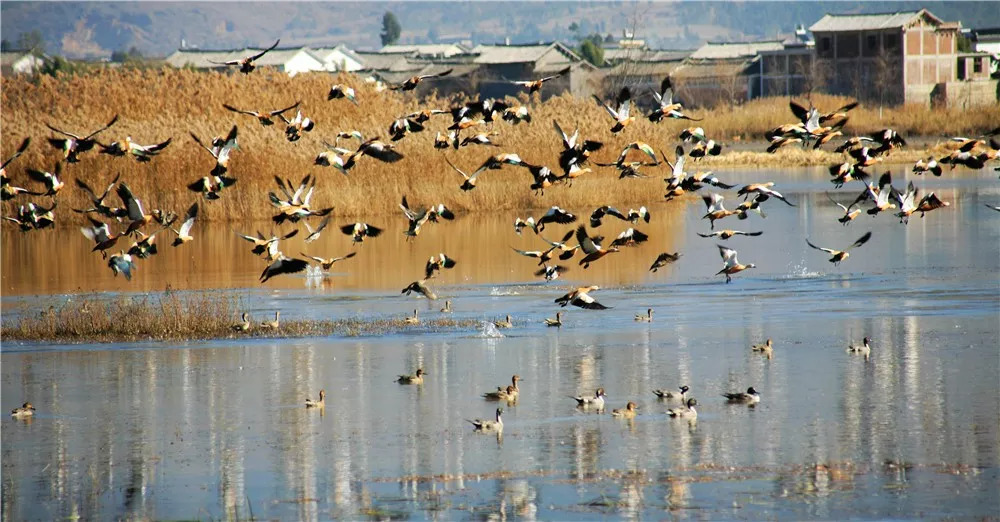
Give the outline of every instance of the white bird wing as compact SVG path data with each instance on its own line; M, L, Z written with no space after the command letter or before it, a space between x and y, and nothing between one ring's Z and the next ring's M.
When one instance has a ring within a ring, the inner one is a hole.
M188 237L193 226L196 216L189 216L182 224L179 230L179 235L182 236Z
M720 251L720 254L724 261L727 267L734 266L738 264L737 257L737 252L730 248L721 245L717 245Z
M617 121L622 121L626 120L629 116L631 103L631 100L627 99L619 106L616 117Z
M723 203L724 197L717 193L711 193L702 197L707 207L707 213L710 213L722 210L724 210Z

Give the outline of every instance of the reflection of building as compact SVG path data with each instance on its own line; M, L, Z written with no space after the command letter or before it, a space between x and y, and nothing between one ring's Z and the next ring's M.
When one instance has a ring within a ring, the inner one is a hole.
M817 66L826 70L828 92L863 98L877 98L887 103L930 103L932 98L947 102L958 101L953 93L961 85L950 85L959 80L977 78L967 72L961 79L957 69L967 67L959 62L957 43L960 22L944 22L925 9L913 11L879 14L826 15L810 27L815 37ZM995 85L991 91L985 81L983 86L984 102L995 102ZM964 55L964 61L982 68L982 58ZM978 99L978 95L970 93L967 100Z

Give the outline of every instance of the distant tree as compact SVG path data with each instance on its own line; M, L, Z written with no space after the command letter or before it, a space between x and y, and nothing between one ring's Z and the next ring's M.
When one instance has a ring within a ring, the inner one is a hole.
M604 62L604 52L602 47L591 39L588 38L583 40L579 48L579 52L582 57L593 65L600 67Z
M427 38L429 42L433 43L437 43L440 37L439 33L435 26L433 26L428 29L427 34Z
M53 57L45 58L42 66L40 70L41 74L49 75L54 77L63 74L70 75L85 72L89 69L85 64L72 62L67 60L61 56L55 56Z
M578 23L576 22L572 22L569 27L568 30L575 35L575 38L579 39L579 35L580 27Z
M382 46L389 45L396 43L400 37L402 28L396 16L391 11L386 11L383 17L382 22L383 27L380 34Z
M110 58L110 62L122 63L141 62L144 57L141 51L137 47L133 46L126 51L121 50L113 52Z
M0 50L5 51L10 51L14 48L12 43L6 39L2 39L1 41L0 39Z
M17 49L29 51L35 54L43 54L45 51L45 47L44 40L40 31L38 30L32 30L32 31L20 34L17 43Z

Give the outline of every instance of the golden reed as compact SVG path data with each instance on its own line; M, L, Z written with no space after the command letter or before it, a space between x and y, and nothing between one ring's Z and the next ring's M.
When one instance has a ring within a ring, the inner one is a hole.
M377 93L357 75L301 74L292 78L274 71L258 70L248 76L167 68L141 69L103 69L86 74L30 79L19 77L1 78L2 157L7 158L26 135L34 138L30 150L7 170L15 185L38 188L24 173L26 166L50 171L60 156L44 139L56 135L45 127L46 122L71 132L88 133L119 113L119 123L98 137L103 143L131 136L136 143L149 144L172 137L173 143L149 164L88 152L78 164L64 165L65 188L59 193L57 219L60 224L82 224L85 218L67 209L85 207L89 203L72 182L77 176L99 191L119 172L148 209L163 208L181 212L200 197L185 186L209 172L215 161L188 136L190 130L204 140L226 133L233 124L238 124L240 149L234 153L229 170L239 183L223 192L221 200L203 203L199 221L238 221L268 219L273 213L266 192L275 190L274 175L297 182L308 173L318 179L312 205L316 208L333 206L335 215L364 216L396 212L401 196L407 195L410 201L440 202L460 211L542 208L555 204L577 208L605 204L609 192L620 202L642 202L661 198L666 167L646 168L649 179L619 180L614 169L596 167L569 187L559 184L537 197L529 187L532 176L524 169L510 167L482 174L474 191L460 191L461 178L445 163L445 157L470 174L491 154L514 151L527 162L555 167L561 146L551 124L555 118L568 132L580 127L581 137L603 141L607 146L593 157L611 163L627 142L641 139L672 156L678 133L692 122L670 121L655 125L641 117L620 136L611 136L609 116L592 100L563 95L541 102L523 96L514 103L529 103L533 121L515 126L498 120L493 126L500 147L472 146L441 151L431 147L435 133L451 124L447 115L433 117L425 132L408 136L396 145L405 158L396 164L383 164L366 157L346 177L332 168L313 165L314 159L339 132L357 128L367 137L384 137L392 120L421 108L445 108L462 100L431 96L425 99L389 91ZM820 151L784 150L773 156L763 152L763 132L793 119L785 98L754 100L738 107L690 111L711 137L737 149L689 170L729 165L751 167L832 164L842 156ZM1000 122L1000 106L967 111L905 106L885 109L861 107L851 112L848 134L867 133L890 126L909 138L919 135L945 141L948 135L976 135ZM286 142L282 123L263 128L255 119L223 109L223 102L243 109L274 110L299 101L304 114L318 123L296 143ZM344 83L357 89L360 107L342 99L326 101L332 83ZM815 95L812 102L826 110L848 103L849 98ZM923 149L894 154L893 161L911 161L927 154ZM5 216L28 200L22 196L2 205ZM357 141L340 141L346 147L357 147ZM112 193L108 202L120 204Z

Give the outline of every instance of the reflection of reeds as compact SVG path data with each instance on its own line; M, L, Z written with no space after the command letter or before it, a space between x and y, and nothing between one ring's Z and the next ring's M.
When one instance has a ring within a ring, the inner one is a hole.
M42 138L54 135L43 124L52 123L71 132L88 132L117 112L121 122L98 137L105 142L130 136L139 143L151 143L171 137L174 144L148 164L90 153L63 171L67 187L60 195L60 222L83 222L82 216L64 210L89 205L82 192L73 187L72 179L80 177L97 189L119 171L148 208L167 208L180 212L198 197L185 186L209 172L214 161L186 135L192 131L204 140L225 133L234 122L239 125L240 150L235 152L229 169L240 182L222 193L222 199L204 204L198 220L267 219L275 210L267 203L266 192L274 189L274 174L297 180L309 172L319 179L313 199L314 207L334 206L338 216L395 212L403 193L412 201L441 202L457 210L542 208L553 204L574 207L603 205L609 193L622 202L643 202L662 196L661 167L645 169L652 179L619 181L612 169L597 168L570 187L554 186L542 196L533 195L527 170L509 167L483 174L475 191L459 191L461 178L445 164L445 155L469 173L495 151L515 152L528 162L555 167L560 145L551 124L558 119L567 131L579 127L583 138L603 140L607 145L595 158L612 162L625 143L639 138L671 154L679 132L691 122L669 121L656 126L642 117L619 137L609 135L610 118L591 100L560 96L532 105L533 123L515 126L497 121L499 149L476 146L442 152L431 147L435 132L451 123L447 116L435 116L425 132L408 136L397 145L406 158L391 166L364 158L347 178L335 170L313 165L314 157L324 149L323 141L333 142L336 131L359 129L369 137L385 134L390 121L420 108L445 108L455 101L432 97L423 101L393 92L376 93L355 75L302 74L293 78L264 69L247 76L165 69L159 70L102 70L91 74L56 78L42 76L36 84L17 76L0 78L4 139L2 155L7 158L24 135L36 138L33 146L8 170L15 184L31 186L24 173L25 166L50 169L58 155ZM884 109L860 107L852 112L844 134L867 133L890 126L905 136L976 135L1000 122L1000 106L969 111L908 106ZM756 100L738 107L689 112L705 119L699 123L711 137L728 144L738 141L761 141L766 130L794 119L784 98ZM264 128L253 119L224 110L223 102L245 109L276 109L301 99L304 114L317 122L316 129L294 144L285 141L281 123ZM783 151L776 155L739 153L706 160L705 166L827 164L840 157L832 154ZM355 87L362 105L326 100L326 93L334 81ZM814 104L827 111L844 104L848 98L814 95ZM3 204L4 214L10 214L21 198ZM357 142L340 142L351 148Z
M347 318L332 320L283 320L278 330L258 328L259 319L252 322L252 329L247 332L233 331L241 307L238 299L228 295L204 293L182 296L174 292L168 292L156 297L127 297L111 300L89 297L76 298L62 307L53 306L41 312L5 321L0 329L0 336L5 340L71 342L126 342L148 340L204 339L258 337L297 337L339 335L352 336L385 334L413 328L403 322L402 318L365 319ZM433 330L477 327L480 321L470 319L437 318L423 321L419 328Z

